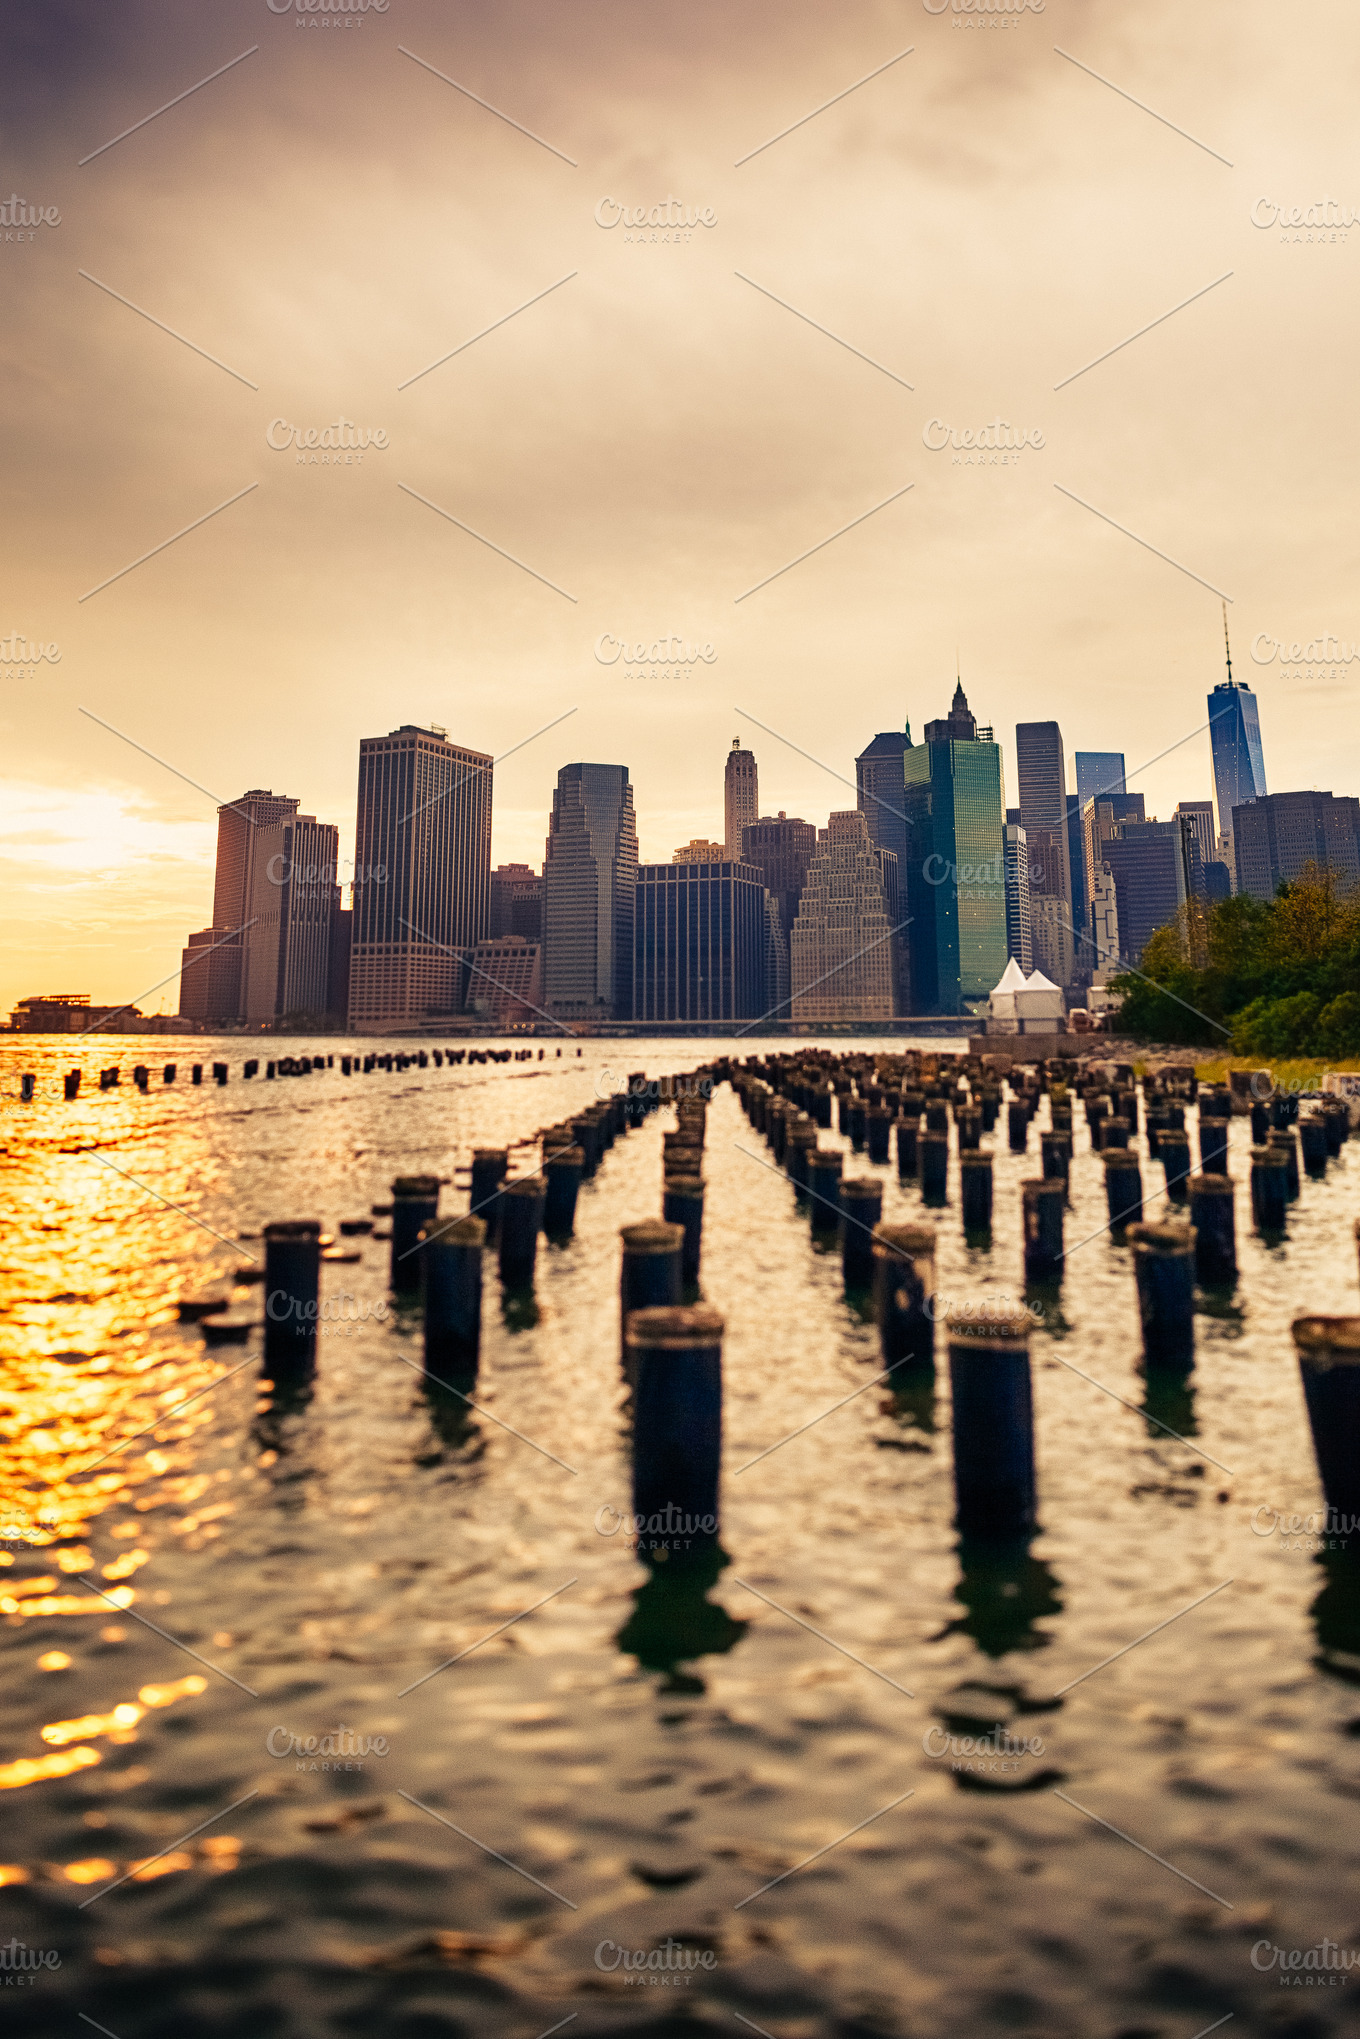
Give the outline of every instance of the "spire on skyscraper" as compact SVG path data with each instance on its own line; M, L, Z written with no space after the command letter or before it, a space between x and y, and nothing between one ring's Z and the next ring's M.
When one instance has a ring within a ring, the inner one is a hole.
M1222 602L1225 639L1225 649L1227 656L1227 674L1228 684L1232 683L1231 657L1228 630L1228 622L1226 614L1226 600Z

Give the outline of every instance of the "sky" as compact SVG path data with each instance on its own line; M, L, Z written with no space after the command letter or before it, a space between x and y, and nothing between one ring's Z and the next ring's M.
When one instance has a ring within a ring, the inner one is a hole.
M1236 675L1257 689L1269 788L1360 791L1350 652L1360 641L1351 337L1360 322L1360 227L1301 222L1360 214L1360 14L1343 0L1290 9L1253 0L1035 0L1016 13L965 12L965 0L698 0L684 8L593 0L396 0L338 17L296 1L0 0L0 348L5 486L0 615L0 1011L27 994L70 990L173 1012L184 938L210 921L216 803L268 786L340 826L342 859L352 858L358 740L415 720L496 756L492 858L540 865L556 771L577 758L629 765L644 860L722 830L722 763L735 735L757 753L762 811L824 817L853 802L854 756L875 732L947 713L956 675L1001 742L1013 801L1015 722L1056 716L1068 753L1121 749L1151 814L1212 795L1205 694L1223 675L1225 601ZM292 439L342 419L361 459L300 463ZM1016 454L980 460L948 442L1000 420ZM692 660L603 662L599 650L669 641ZM629 227L653 207L680 226Z

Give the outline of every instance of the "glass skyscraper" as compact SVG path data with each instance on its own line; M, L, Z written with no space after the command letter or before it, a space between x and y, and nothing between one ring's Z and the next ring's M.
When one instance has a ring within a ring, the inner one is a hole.
M1073 756L1077 785L1078 814L1084 809L1088 801L1126 792L1124 753L1076 751Z
M1004 971L1008 960L1001 757L990 728L979 729L959 684L948 717L926 724L923 742L904 752L906 808L910 834L906 911L911 914L910 941L913 1011L956 1014L988 996Z
M1248 687L1231 679L1229 667L1229 678L1213 688L1208 697L1211 743L1220 834L1231 837L1233 830L1233 809L1260 799L1267 791L1256 698Z

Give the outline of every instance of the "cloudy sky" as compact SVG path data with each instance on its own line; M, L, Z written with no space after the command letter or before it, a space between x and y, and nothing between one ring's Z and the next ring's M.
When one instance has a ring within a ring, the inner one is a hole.
M1257 687L1270 788L1360 789L1360 737L1344 650L1360 642L1353 339L1360 302L1360 225L1281 231L1279 210L1360 214L1360 14L1345 0L1291 9L1254 0L1039 0L1004 18L953 11L966 0L696 0L684 7L589 0L377 0L348 28L294 0L7 0L0 7L0 194L45 222L0 228L5 475L0 688L1 1001L52 989L126 1000L175 970L185 933L209 921L216 801L270 786L336 823L351 856L358 738L416 719L497 756L494 857L539 863L556 769L578 757L629 764L644 858L721 829L721 766L734 733L757 751L763 805L823 821L871 734L946 711L957 658L973 708L1003 739L1013 799L1015 721L1056 715L1068 749L1123 749L1135 778L1154 813L1211 792L1204 695L1223 672L1221 596L1227 598L1235 671ZM664 635L714 652L679 676L599 661L601 635L649 648ZM368 444L361 460L315 466L269 443L346 418ZM1002 419L1023 453L977 463L928 443ZM694 225L638 234L619 215L671 201ZM1302 671L1270 650L1331 635L1333 650ZM176 1007L174 978L144 1005Z

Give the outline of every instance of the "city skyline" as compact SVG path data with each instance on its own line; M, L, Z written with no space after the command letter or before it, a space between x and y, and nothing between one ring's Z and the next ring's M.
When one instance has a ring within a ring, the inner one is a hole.
M757 819L774 821L776 799L782 812L786 810L785 770L793 784L808 785L809 770L816 774L811 784L824 786L821 805L807 803L811 811L800 817L815 830L825 828L830 815L848 803L849 792L857 782L876 789L881 779L865 774L863 750L858 765L853 751L856 743L874 746L882 741L867 734L850 736L841 743L845 754L811 765L787 743L757 727L742 755L755 751L757 767L765 776ZM279 796L233 795L219 804L230 813L261 797L275 801L269 816L275 819L275 809L295 813L301 803L316 807L317 822L337 828L339 841L338 880L345 903L349 906L351 879L361 860L356 857L359 839L354 793L337 812L325 813L310 790L302 794ZM534 832L521 810L514 810L508 828L501 818L499 801L492 804L491 819L490 870L522 864L537 876L542 871L552 796L547 794L535 840ZM724 827L724 779L717 776L719 766L726 771L735 750L730 738L724 746L714 732L711 742L694 748L709 751L712 786L707 803L685 811L693 824L690 841L704 840L703 829L710 828L721 845ZM637 794L638 768L628 766L634 789L639 862L670 862L679 852L661 847L664 823L658 825ZM1194 764L1181 766L1181 784L1196 773L1213 781L1208 729L1192 735L1165 764L1174 769L1177 755ZM1002 758L1003 789L1009 802L1020 781L1015 725L1009 733L1003 723L995 731ZM33 992L33 964L10 964L9 992L0 991L0 1007ZM211 839L202 857L189 864L210 894L220 890L221 879L215 876L216 818ZM170 964L167 978L144 1003L144 1010L174 1012L177 1008L177 985ZM86 973L81 982L84 989L90 977L95 1002L117 1002L131 996L120 979L108 984ZM910 687L913 703L920 698L916 726L919 732L927 721L932 698L927 681ZM894 838L898 829L895 815L884 819L875 812L869 818L870 833ZM405 729L444 739L442 726L407 723ZM460 743L455 731L453 741L461 756L479 757L483 764L496 762ZM1067 752L1066 779L1075 781L1075 751ZM567 744L578 725L574 716L563 728L562 741ZM511 827L517 852L504 854L503 845ZM877 809L874 790L862 794L862 805ZM169 945L176 953L186 945L184 932ZM213 897L212 926L219 927L217 896ZM911 729L912 714L900 718L905 729ZM210 966L220 974L223 965L217 960ZM253 833L248 824L242 823L246 835ZM1139 776L1135 767L1130 767L1130 776ZM1182 790L1179 804L1188 804ZM192 904L186 918L194 919ZM767 800L765 787L774 788ZM1168 812L1177 803L1168 800ZM1008 750L1013 762L1005 763ZM1069 797L1077 798L1074 785Z
M1356 281L1345 247L1285 246L1251 214L1339 184L1329 136L1347 133L1344 51L1360 26L1309 18L1279 47L1277 12L1249 0L1221 20L1151 0L1134 24L1056 0L1005 35L966 36L919 8L910 31L877 12L696 8L682 40L664 19L591 9L580 37L541 5L464 12L402 0L334 48L253 0L190 14L130 0L112 17L58 1L17 28L3 82L14 190L60 212L31 245L0 248L14 297L2 358L14 394L3 663L5 941L37 977L127 997L172 969L187 927L201 927L212 805L114 731L216 794L306 778L306 809L344 822L355 734L400 718L444 723L502 765L495 859L539 861L543 784L572 756L629 759L652 858L719 828L673 712L767 750L760 723L853 776L835 741L847 690L866 738L921 710L960 650L965 683L1002 729L1009 786L1013 721L1056 716L1070 750L1123 746L1141 725L1183 734L1221 673L1220 587L1230 601L1235 672L1256 680L1273 787L1360 784L1360 732L1338 715L1355 643L1345 445L1332 426ZM678 247L632 246L596 209L672 195L715 216ZM934 420L962 434L998 416L1044 437L1013 468L979 471L925 440ZM339 474L304 472L271 424L318 432L339 417L387 439ZM824 818L840 796L791 749L767 806ZM1173 758L1144 782L1158 814L1213 787ZM1053 54L1055 41L1217 151L1217 157ZM421 69L401 44L552 144L561 158ZM912 43L914 52L773 145L760 145ZM253 56L111 148L105 143L250 48ZM1308 362L1284 406L1258 400L1296 353ZM1309 718L1340 723L1324 779Z

